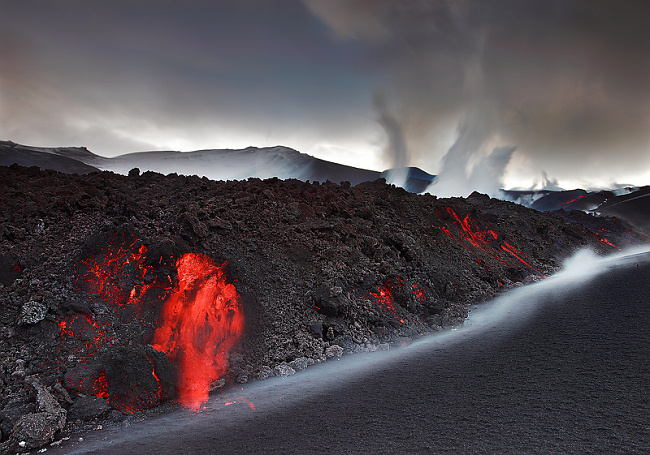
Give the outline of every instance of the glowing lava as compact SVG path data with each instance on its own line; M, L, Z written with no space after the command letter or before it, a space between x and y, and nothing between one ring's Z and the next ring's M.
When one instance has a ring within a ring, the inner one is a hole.
M102 345L108 341L108 337L106 334L105 327L101 326L86 315L77 314L70 315L63 319L58 320L57 323L61 329L61 335L73 336L79 338L83 344L86 351L83 353L79 352L76 354L82 357L87 357L95 353L98 347Z
M491 256L503 264L508 264L499 254L499 250L507 252L514 258L533 270L537 271L530 263L526 261L524 254L513 246L500 239L499 235L493 230L489 229L487 224L479 219L474 219L468 213L462 220L455 211L450 207L443 209L451 216L454 222L454 233L448 226L441 226L441 229L448 237L453 238L462 246L469 251L472 251L467 247L467 243L473 247L478 249ZM477 261L480 265L483 261L477 257Z
M145 283L145 276L152 268L144 263L147 251L146 246L139 244L134 237L126 234L116 234L101 250L98 254L81 262L78 272L77 282L80 288L91 295L97 295L105 301L115 306L131 307L136 309L140 308L141 298L153 285Z
M89 295L101 298L112 307L115 315L125 323L135 317L143 322L158 314L156 308L162 308L152 343L157 350L165 353L169 359L179 370L177 387L180 403L196 411L207 399L210 385L224 374L227 368L228 352L238 341L244 329L244 316L234 284L227 284L223 269L206 256L198 254L184 254L176 261L177 276L173 271L157 277L152 265L147 264L147 248L131 234L114 234L106 244L97 245L94 253L78 264L76 281L79 287ZM86 315L76 314L58 320L62 336L78 338L83 345L82 353L87 357L97 353L98 349L111 341L108 324L99 325ZM144 407L135 405L109 391L104 375L92 387L94 394L105 398L110 396L115 402L110 405L129 413ZM153 366L151 374L158 384L158 398L163 396L162 384ZM173 286L172 276L178 277L177 285Z
M154 333L153 348L163 352L179 367L180 376L178 385L179 401L192 410L198 410L201 404L207 401L210 385L224 374L227 368L228 352L238 341L244 330L244 316L238 293L233 285L226 282L223 267L216 264L208 257L200 254L186 253L177 261L178 277L178 287L166 301L162 313L162 324Z
M393 302L393 296L391 291L387 288L378 288L378 292L371 292L370 294L376 299L378 304L383 310L388 311L397 317L396 309Z

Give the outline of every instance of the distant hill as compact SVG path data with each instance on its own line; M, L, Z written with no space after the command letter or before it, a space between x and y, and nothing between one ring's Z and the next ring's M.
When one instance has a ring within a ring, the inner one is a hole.
M243 149L211 149L188 152L168 151L150 151L131 153L109 158L95 154L83 147L70 147L48 148L22 145L9 141L0 141L0 165L18 164L22 166L35 166L70 174L84 174L100 171L110 171L125 175L133 168L138 168L141 172L150 171L164 174L195 175L217 181L244 180L251 178L268 178L293 179L323 183L329 181L339 184L348 180L352 185L384 178L391 183L391 177L397 174L403 177L401 183L408 192L422 193L436 177L416 167L388 170L381 172L348 166L316 158L287 147L280 146L260 148L250 147ZM650 232L650 186L639 188L629 188L615 191L578 189L565 191L533 190L524 191L510 190L504 191L507 199L540 211L576 210L598 215L616 216L625 219L646 232Z
M275 177L282 179L294 178L304 181L332 182L337 183L347 181L354 185L384 177L388 171L381 172L348 166L316 158L287 147L280 146L260 148L250 147L243 149L211 149L188 152L168 151L149 151L126 154L110 158L99 156L82 147L47 148L27 146L0 140L0 164L5 165L15 163L25 166L37 166L43 169L51 169L66 173L76 173L81 174L101 170L107 170L126 175L133 168L165 174L195 175L216 180L245 180L252 177L265 179ZM410 192L422 192L434 177L417 168L409 168L408 175L405 186Z
M27 167L36 166L43 169L55 170L59 172L71 174L84 174L100 170L96 167L88 164L78 158L87 154L94 156L98 156L82 148L42 148L25 146L8 141L0 141L0 165L8 166L12 164L16 164Z
M567 212L575 210L595 215L601 215L619 217L624 219L647 233L650 233L650 185L638 188L632 187L616 190L595 190L589 191L581 189L558 191L506 191L507 198L537 210L550 212L563 210Z

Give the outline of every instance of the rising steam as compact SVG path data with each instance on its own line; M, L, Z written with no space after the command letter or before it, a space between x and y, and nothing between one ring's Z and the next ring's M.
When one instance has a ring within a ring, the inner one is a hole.
M387 135L388 143L385 148L384 155L389 164L390 168L387 172L387 183L402 187L405 186L408 175L408 171L407 167L410 163L410 159L406 143L404 139L401 122L389 110L385 100L381 93L376 93L373 99L373 104L378 117L377 121L382 127Z
M555 186L576 178L576 170L593 181L610 181L613 173L621 174L624 167L633 175L639 174L638 166L648 163L650 75L647 42L650 21L646 2L634 2L624 8L608 0L576 0L536 2L457 0L302 0L341 40L356 40L369 48L376 67L386 72L385 82L377 89L392 108L375 103L378 122L386 134L391 164L405 156L408 165L420 166L440 175L439 182L428 191L444 195L466 195L473 190L494 194L513 154L524 167L518 171L531 181L544 169L559 180ZM626 153L626 160L612 160L612 153Z
M442 160L442 168L432 183L425 191L441 197L468 196L471 192L476 191L487 194L493 197L501 197L503 185L503 178L506 169L516 148L509 146L496 147L490 152L486 152L485 144L490 135L489 121L488 117L474 114L468 117L460 126L458 138Z

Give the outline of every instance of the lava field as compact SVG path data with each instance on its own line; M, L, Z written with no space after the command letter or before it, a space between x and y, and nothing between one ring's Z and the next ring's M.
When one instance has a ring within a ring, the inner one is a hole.
M389 349L429 333L462 324L470 307L513 287L539 279L557 270L564 259L583 246L604 254L649 241L622 220L573 212L542 212L475 193L467 198L440 199L430 195L416 195L379 180L356 185L282 180L213 181L203 178L132 171L126 176L106 172L72 175L14 165L0 169L0 384L5 392L0 398L0 441L4 452L28 451L103 422L116 422L169 401L196 411L211 393L249 381L290 374L341 355Z

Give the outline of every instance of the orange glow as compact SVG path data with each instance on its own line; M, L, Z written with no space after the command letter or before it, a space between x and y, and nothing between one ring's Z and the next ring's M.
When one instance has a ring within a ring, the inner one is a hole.
M104 372L102 372L97 380L94 381L93 388L96 396L103 398L107 400L109 399L108 386L106 381L106 377Z
M179 401L191 410L198 410L202 404L208 400L209 386L226 372L229 350L237 343L244 330L244 317L239 296L233 284L226 283L223 267L216 264L205 255L186 253L177 261L178 277L178 287L166 301L162 313L162 323L155 333L153 343L154 349L164 352L180 368L180 374L178 387Z
M412 284L412 286L414 290L413 292L416 297L419 299L417 300L424 301L425 299L424 292L420 287L415 284Z
M81 262L78 272L77 282L80 288L90 294L97 295L110 304L117 306L126 306L140 308L141 299L153 285L144 283L145 275L153 268L144 264L147 251L146 245L138 245L136 240L125 235L115 235L98 254ZM132 283L137 283L130 289L123 283Z
M505 251L506 251L512 255L520 261L532 269L535 270L531 265L524 260L522 259L523 253L507 243L508 242L503 242L503 245L500 247Z
M472 251L470 246L478 249L489 255L503 264L509 263L500 256L500 251L504 251L510 254L514 258L534 270L536 270L531 264L526 261L523 253L508 243L499 240L499 234L493 230L489 229L487 224L479 219L474 219L468 213L462 220L455 211L450 206L443 209L452 217L454 229L453 233L449 226L441 226L441 230L448 236L455 239L462 246L469 251ZM476 258L479 264L483 263L482 259Z
M198 254L185 254L176 262L178 285L172 289L172 276L155 276L151 265L146 263L147 247L129 234L116 234L104 245L98 247L95 253L78 264L76 281L81 290L101 298L114 308L115 314L122 318L140 317L144 311L150 311L155 300L162 306L161 314L152 343L157 350L164 352L179 370L178 392L180 403L196 411L207 399L210 385L226 372L229 350L237 343L244 329L244 315L234 285L226 283L223 267L216 264L206 256ZM97 348L109 340L105 326L101 326L88 317L76 314L57 321L63 336L72 336L80 339L84 344L88 356L96 352ZM97 396L110 397L104 375L93 385ZM121 410L131 413L138 410L132 403L110 403ZM158 383L158 396L162 395L162 386L156 371L152 368L152 374ZM162 296L160 290L153 292L154 287L164 290Z
M66 335L73 336L80 339L83 343L86 350L91 352L86 352L84 356L78 353L81 357L86 357L95 352L97 348L105 343L108 339L104 327L93 321L90 317L79 314L74 314L62 319L57 320L57 323L61 329L61 336Z
M379 306L381 308L385 311L391 312L393 316L397 317L396 310L393 301L393 297L392 293L389 289L385 288L379 288L377 292L371 292L370 294L376 299Z
M621 250L621 248L615 245L606 239L604 238L599 238L599 241L602 243L617 249L620 250Z
M577 201L577 200L581 199L585 197L585 195L582 195L576 198L562 203L563 205L567 205Z

